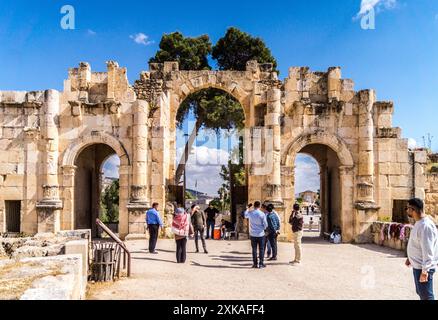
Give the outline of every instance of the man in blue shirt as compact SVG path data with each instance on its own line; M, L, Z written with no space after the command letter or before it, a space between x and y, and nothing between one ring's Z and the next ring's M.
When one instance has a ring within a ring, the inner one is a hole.
M146 214L146 221L148 228L150 236L149 241L149 252L153 254L158 254L158 253L155 249L158 237L159 229L161 227L163 227L163 223L161 219L160 215L158 211L159 204L158 203L154 203L151 209L148 210Z
M264 243L265 239L265 231L268 226L266 214L261 211L261 204L258 200L254 204L254 210L249 211L253 204L249 204L246 211L244 213L244 217L249 219L250 234L251 240L252 252L253 260L253 264L252 268L265 268L264 261L264 255L265 247ZM259 257L257 257L257 251L259 251Z

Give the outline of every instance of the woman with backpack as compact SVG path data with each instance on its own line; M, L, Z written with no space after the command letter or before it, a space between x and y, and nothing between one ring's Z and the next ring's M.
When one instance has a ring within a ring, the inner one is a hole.
M173 218L172 227L172 231L175 235L176 247L176 255L177 263L186 263L186 252L187 238L189 235L192 236L194 235L193 228L190 221L190 214L186 212L183 208L177 208L175 214Z

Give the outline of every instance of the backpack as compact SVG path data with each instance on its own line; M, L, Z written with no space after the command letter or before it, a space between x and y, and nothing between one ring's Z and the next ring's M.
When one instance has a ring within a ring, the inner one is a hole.
M188 215L189 214L184 213L185 214L179 214L174 216L171 229L173 234L180 236L187 236Z

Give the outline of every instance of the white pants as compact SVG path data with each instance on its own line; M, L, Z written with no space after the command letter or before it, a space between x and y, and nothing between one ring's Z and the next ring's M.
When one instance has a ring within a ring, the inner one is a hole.
M294 244L295 254L295 260L293 261L301 262L302 251L302 247L301 242L302 244L303 231L299 231L297 232L293 232L292 235L292 239Z

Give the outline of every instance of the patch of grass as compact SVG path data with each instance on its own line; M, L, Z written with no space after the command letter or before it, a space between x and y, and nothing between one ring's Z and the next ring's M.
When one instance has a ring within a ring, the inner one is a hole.
M34 262L23 263L18 261L7 265L0 269L0 300L19 300L26 290L30 288L33 282L39 279L49 276L55 276L53 277L66 274L61 272L59 268L52 268L46 272L37 275L25 277L17 275L18 276L14 276L14 271L19 269L26 268L30 268L39 266L39 264ZM12 275L12 277L10 276L6 278L7 275Z

